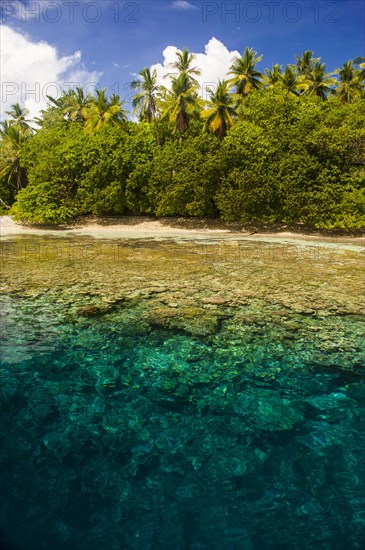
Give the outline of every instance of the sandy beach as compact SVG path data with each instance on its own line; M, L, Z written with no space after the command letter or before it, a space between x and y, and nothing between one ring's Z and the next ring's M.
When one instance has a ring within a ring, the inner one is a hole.
M282 225L277 227L261 225L247 227L242 224L217 220L209 220L178 218L163 218L157 219L145 217L109 217L101 218L87 217L72 224L61 226L33 226L16 222L9 216L0 216L0 237L12 238L20 235L30 236L87 236L100 239L125 239L190 240L245 240L277 243L295 243L300 242L308 244L317 243L334 243L344 248L361 247L365 246L365 235L355 235L331 234L330 232L301 230L300 227L292 228Z

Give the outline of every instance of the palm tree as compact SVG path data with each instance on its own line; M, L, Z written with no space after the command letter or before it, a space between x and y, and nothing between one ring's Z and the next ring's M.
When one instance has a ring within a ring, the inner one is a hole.
M257 53L251 48L246 48L242 57L236 58L236 59L230 68L229 74L235 75L229 81L230 86L235 86L237 94L242 97L247 96L254 89L258 89L262 87L262 83L261 80L263 75L255 69L256 64L262 60L263 55L257 56Z
M298 54L295 55L296 65L296 70L299 75L308 75L311 71L316 63L320 61L320 58L314 58L312 51L307 50L302 52L301 58Z
M216 91L214 92L210 90L211 95L208 108L200 113L205 120L204 131L209 130L213 133L220 139L224 137L229 129L233 126L235 117L237 116L237 111L234 105L234 98L229 92L229 85L227 81L219 82Z
M282 65L277 64L273 64L271 69L266 68L265 70L265 74L263 78L263 82L264 84L267 88L271 88L275 86L280 82L281 82L282 76Z
M47 95L47 100L53 105L49 105L47 111L41 111L42 118L36 120L39 125L43 126L46 119L51 119L54 121L58 120L76 122L85 122L82 112L85 107L89 104L92 99L90 94L85 95L84 90L78 86L75 90L63 91L61 96L57 98Z
M124 102L125 101L121 101L120 96L117 94L112 94L109 99L109 102L110 106L114 106L116 105L120 107ZM126 114L124 111L124 115L126 118Z
M63 107L63 111L68 117L72 121L82 122L85 120L82 113L83 109L87 106L92 99L92 96L89 94L85 95L83 88L77 86L76 90L71 90L64 96Z
M154 122L156 135L156 139L158 146L160 142L157 122L158 110L157 101L160 87L157 83L157 71L154 69L151 75L150 69L146 67L139 72L139 77L131 82L130 87L137 91L132 100L132 105L134 109L134 113L139 113L141 120L147 120L148 123Z
M10 106L10 110L6 112L11 118L0 123L0 176L6 180L7 184L12 190L11 194L14 198L14 193L18 192L26 183L26 174L24 169L20 164L20 160L19 156L20 150L24 142L32 136L33 130L29 123L32 122L26 118L29 114L28 110L20 106L18 102Z
M281 83L282 87L289 93L291 93L294 95L299 95L298 86L301 82L300 78L292 65L287 65L282 76Z
M309 96L314 95L319 97L324 100L327 99L328 93L333 93L333 87L337 82L335 78L331 78L334 73L325 73L326 68L325 64L318 61L316 61L309 72L305 75L302 75L298 88L302 90L304 94Z
M198 87L198 81L193 76L198 76L202 73L197 67L190 67L196 57L194 54L190 53L188 49L184 48L180 53L179 50L176 54L177 60L173 63L170 64L170 67L176 69L178 75L185 74L188 78L190 82L190 86ZM166 76L171 76L176 77L176 73L171 73Z
M357 76L360 78L361 82L365 81L365 57L356 57L353 62L354 64L359 66L359 68L357 70Z
M121 101L119 96L115 95L108 99L106 93L106 89L96 90L96 96L91 98L86 105L82 108L81 113L85 120L85 131L91 134L99 130L104 126L108 124L115 126L120 126L126 119L126 113L122 108L122 104L125 103Z
M31 132L27 130L24 131L20 125L16 125L8 121L0 122L0 135L1 139L0 146L0 177L6 178L5 179L10 188L17 192L26 184L26 176L24 168L21 167L20 163L19 154L22 144L31 136Z
M25 108L21 107L19 103L14 103L11 107L10 111L6 111L6 114L11 117L8 122L11 126L15 126L19 128L22 134L32 133L33 131L29 123L31 121L26 118L29 114L29 110Z
M335 71L339 77L339 81L336 86L336 94L343 104L353 102L357 98L362 97L363 93L363 87L359 72L354 66L354 61L348 61L343 64L342 68Z
M191 81L188 75L184 71L177 77L172 79L171 86L171 90L169 90L164 87L162 88L163 96L163 101L162 105L163 109L162 118L168 116L170 123L175 124L177 132L181 134L189 127L189 123L192 117L198 116L198 107L202 101L198 99L194 86L191 85Z

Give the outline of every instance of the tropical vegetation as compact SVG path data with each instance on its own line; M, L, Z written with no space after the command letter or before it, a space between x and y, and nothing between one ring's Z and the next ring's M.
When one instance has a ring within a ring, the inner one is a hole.
M251 222L305 223L320 228L365 229L365 60L362 56L348 61L333 72L328 72L324 63L309 50L295 56L295 62L284 67L277 63L261 72L258 67L263 56L247 47L241 57L237 57L228 69L227 80L220 81L210 89L208 99L202 100L195 57L186 48L178 53L163 84L155 71L144 67L131 83L133 121L128 119L125 103L118 95L108 96L106 89L97 89L92 95L81 88L65 91L60 98L49 97L49 104L37 121L37 128L28 120L29 113L17 103L12 106L0 127L0 208L17 219L35 223L60 224L82 214L107 215L142 214L162 216L199 216Z

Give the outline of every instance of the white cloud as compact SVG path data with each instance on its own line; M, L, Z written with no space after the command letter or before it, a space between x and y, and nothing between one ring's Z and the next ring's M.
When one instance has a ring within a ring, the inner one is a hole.
M214 89L218 83L218 80L223 80L228 78L228 72L236 57L240 56L239 51L229 51L223 43L213 36L205 46L205 53L198 53L190 52L195 54L194 66L201 70L201 75L196 78L200 84L201 96L206 100L209 96L207 88ZM174 46L167 46L163 52L164 60L162 64L159 63L152 66L151 70L156 69L158 78L158 83L163 85L169 88L169 82L168 78L164 78L168 74L173 72L170 65L176 60L176 54L179 50Z
M126 69L127 68L131 66L131 64L120 64L116 62L112 62L113 66L116 68Z
M11 105L17 102L29 109L31 119L39 115L40 111L47 106L47 94L57 98L63 89L78 86L84 86L90 91L96 85L101 75L98 71L87 71L81 60L81 52L77 51L73 55L61 57L54 46L42 41L36 42L26 35L17 31L6 25L0 25L2 82L1 91L0 114L1 120L6 117L5 113Z
M180 11L194 10L199 9L194 5L185 0L177 0L173 2L172 7L173 9L182 10Z

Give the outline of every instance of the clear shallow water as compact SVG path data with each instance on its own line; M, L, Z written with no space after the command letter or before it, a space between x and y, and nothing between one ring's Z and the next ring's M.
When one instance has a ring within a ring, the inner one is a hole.
M312 335L330 328L343 339L346 370L341 369L341 353L326 341L319 364L313 360L318 354L316 339L290 335L273 326L252 325L250 330L233 331L227 318L222 331L204 337L141 323L135 309L122 307L100 318L67 318L64 304L42 298L3 297L2 304L1 422L0 477L0 527L2 539L12 550L37 550L41 548L60 550L128 549L185 550L309 549L338 550L363 548L365 529L364 459L365 391L361 319L351 315L311 320ZM291 321L300 323L298 316L292 315Z

